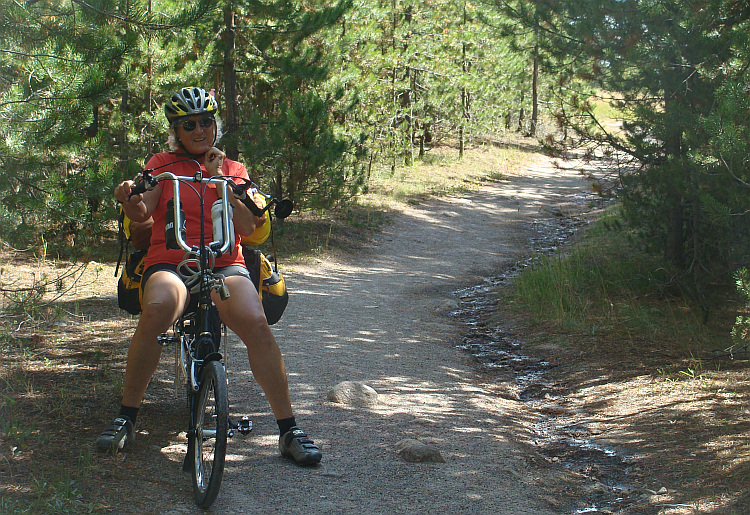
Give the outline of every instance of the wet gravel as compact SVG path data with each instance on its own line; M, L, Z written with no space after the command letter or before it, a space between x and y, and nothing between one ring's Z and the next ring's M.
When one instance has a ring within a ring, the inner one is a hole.
M554 409L563 394L563 389L549 381L547 373L554 364L524 352L524 343L514 333L491 322L498 288L514 279L541 257L555 252L586 223L582 218L553 212L551 217L537 219L533 223L535 233L530 242L532 255L478 284L454 292L460 306L451 314L465 329L462 340L457 347L473 355L487 372L494 373L498 381L504 381L517 398L538 409L539 417L535 428L539 450L550 461L568 469L591 482L581 493L580 499L569 509L569 513L618 513L637 501L638 489L628 485L628 475L638 466L636 458L629 455L626 450L608 446L597 441L595 434L585 425L566 422L565 413Z

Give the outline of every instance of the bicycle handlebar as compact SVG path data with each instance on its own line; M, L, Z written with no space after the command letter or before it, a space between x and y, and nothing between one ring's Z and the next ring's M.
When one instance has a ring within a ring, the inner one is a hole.
M181 229L185 222L181 207L179 183L185 183L216 184L221 198L223 212L228 213L230 208L227 195L228 186L226 178L219 176L208 178L202 178L199 172L193 177L178 176L170 172L164 172L152 177L150 173L144 172L142 181L135 185L131 190L131 195L139 194L152 189L159 183L169 179L173 186L173 230L176 244L187 253L192 251L185 240ZM232 222L229 216L222 216L222 236L221 241L214 241L207 246L218 255L226 254L234 243L226 236L235 233L229 226Z
M255 186L253 182L249 181L242 185L238 185L233 181L231 177L224 177L235 196L242 201L245 206L257 217L263 216L265 212L269 210L272 205L276 205L274 211L274 215L281 220L291 215L294 208L293 202L288 199L277 199L260 191ZM144 193L148 190L153 189L160 181L159 176L153 177L147 170L142 173L143 180L132 187L130 196ZM267 203L265 207L261 208L255 204L247 193L250 188L254 188L256 192L265 198ZM197 182L198 174L192 181Z
M292 213L294 206L292 201L287 199L279 200L258 190L255 184L248 179L238 178L246 182L239 186L233 181L238 177L230 177L221 175L208 178L203 178L199 168L193 177L178 176L170 172L163 172L155 176L150 173L157 169L143 170L141 174L143 180L135 184L131 189L130 196L143 193L154 188L161 182L167 180L171 181L173 186L173 212L175 243L186 252L193 251L186 242L181 229L185 223L180 204L180 183L216 184L221 198L222 213L230 213L231 206L228 201L228 189L257 217L261 217L275 204L274 214L277 218L284 219ZM231 218L227 216L222 216L221 241L214 241L208 246L217 256L228 252L234 242L229 240L234 233ZM261 208L253 200L251 196L247 193L251 188L266 199L266 206ZM190 159L184 161L192 161L199 165L197 161Z

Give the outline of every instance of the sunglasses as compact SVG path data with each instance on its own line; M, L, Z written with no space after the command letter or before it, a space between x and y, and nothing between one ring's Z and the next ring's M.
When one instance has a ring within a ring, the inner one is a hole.
M179 124L186 132L191 132L195 130L196 126L200 126L202 129L206 129L212 125L215 121L213 117L207 116L197 120L193 119L189 119L184 121Z

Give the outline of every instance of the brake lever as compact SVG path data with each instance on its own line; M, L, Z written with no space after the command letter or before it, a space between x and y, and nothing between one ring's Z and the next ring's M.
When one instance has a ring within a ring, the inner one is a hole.
M134 195L145 193L145 191L152 189L158 184L158 181L150 175L149 170L144 170L142 174L143 180L134 185L131 189L129 197L131 197Z
M263 208L258 207L252 199L247 193L247 190L252 187L252 183L248 182L243 185L238 185L232 181L230 181L230 186L234 195L257 217L261 217L269 207L270 203Z

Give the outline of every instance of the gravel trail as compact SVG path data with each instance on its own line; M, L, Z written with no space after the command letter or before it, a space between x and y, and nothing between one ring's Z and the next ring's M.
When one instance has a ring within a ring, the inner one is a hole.
M278 456L276 426L260 390L250 376L240 343L233 341L229 364L232 411L253 417L255 428L249 437L236 437L230 444L222 490L211 511L217 513L279 513L382 514L405 513L500 514L553 513L545 486L554 476L534 466L523 443L535 415L522 403L497 396L480 378L474 360L454 346L460 339L460 328L449 315L458 303L452 293L527 255L532 222L543 210L564 204L587 189L586 181L575 171L558 169L548 160L540 157L527 169L463 197L435 199L410 208L384 229L372 245L337 262L318 260L284 269L291 300L284 317L274 328L285 357L298 422L322 448L325 457L317 468L300 468ZM328 391L343 381L362 382L378 392L377 403L369 406L342 405L327 400ZM446 462L407 463L397 452L400 441L412 438L435 448ZM194 511L187 503L171 511L182 513Z

